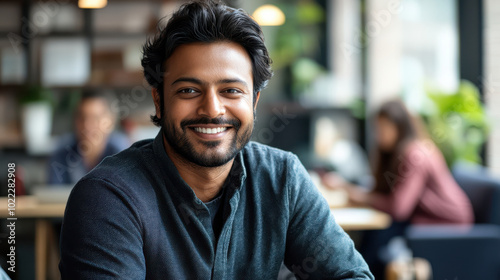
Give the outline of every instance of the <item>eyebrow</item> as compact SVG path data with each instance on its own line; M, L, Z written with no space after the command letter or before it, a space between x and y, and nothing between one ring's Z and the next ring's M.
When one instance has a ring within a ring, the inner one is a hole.
M246 87L248 87L248 84L244 81L240 79L236 78L232 78L234 79L224 79L217 81L217 84L223 84L234 83L238 83L242 84Z
M182 77L177 79L170 85L173 85L180 82L190 82L192 83L202 85L207 83L205 82L204 82L199 79L191 77Z
M173 85L180 82L188 82L200 85L206 85L207 83L197 78L191 77L182 77L177 79L170 85ZM227 79L222 79L216 82L216 84L220 84L237 83L243 84L246 87L248 87L248 84L244 81L240 79L236 78L229 78Z

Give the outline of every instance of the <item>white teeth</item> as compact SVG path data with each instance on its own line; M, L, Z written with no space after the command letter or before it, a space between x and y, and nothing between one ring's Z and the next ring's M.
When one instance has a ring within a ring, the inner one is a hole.
M219 133L228 129L227 128L227 127L208 128L195 127L195 131L202 133L209 134L214 134Z

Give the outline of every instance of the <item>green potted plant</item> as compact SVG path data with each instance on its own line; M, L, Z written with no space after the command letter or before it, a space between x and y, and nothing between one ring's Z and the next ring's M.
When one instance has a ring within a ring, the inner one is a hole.
M444 156L448 165L451 166L458 161L466 161L476 163L481 163L481 157L480 152L487 138L488 132L488 124L487 117L479 96L479 92L476 86L468 81L462 81L459 86L458 90L454 93L449 93L433 91L427 93L432 104L433 109L423 114L426 126L431 137L440 149Z
M29 154L43 154L50 150L50 138L52 126L52 93L47 89L40 86L32 85L26 87L23 91L20 99L22 128L26 146L26 149Z

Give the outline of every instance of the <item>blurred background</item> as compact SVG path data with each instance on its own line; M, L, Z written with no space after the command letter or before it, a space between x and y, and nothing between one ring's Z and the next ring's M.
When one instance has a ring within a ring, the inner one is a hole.
M472 164L495 178L500 177L500 46L500 1L490 0L303 0L255 1L227 0L228 5L244 9L261 24L273 62L274 77L261 95L253 140L296 153L309 170L337 170L346 180L360 184L370 184L370 161L375 135L372 115L385 101L400 98L412 113L422 119L428 134L441 151L450 170L458 163ZM116 123L115 130L130 143L155 136L158 130L148 119L155 110L150 95L151 89L144 79L140 62L141 48L148 36L154 33L158 22L165 25L167 17L185 1L167 0L111 0L93 1L96 7L86 7L83 0L0 0L0 161L2 182L7 181L7 163L15 162L19 194L33 194L37 188L49 185L49 160L60 145L60 139L76 130L74 120L82 96L89 91L105 91ZM28 222L18 225L18 252L32 252L35 245L33 234L35 223ZM34 254L18 253L18 279L34 279ZM2 186L1 195L7 195L7 190ZM1 249L6 244L1 236ZM496 200L494 207L499 207L500 200Z

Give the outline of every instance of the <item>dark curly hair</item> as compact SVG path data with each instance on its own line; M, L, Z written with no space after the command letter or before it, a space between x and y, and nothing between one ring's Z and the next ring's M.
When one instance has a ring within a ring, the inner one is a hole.
M271 62L264 40L261 28L247 13L240 9L235 9L213 0L192 2L184 5L172 15L165 27L159 29L157 34L143 45L143 57L141 61L144 71L144 75L149 84L158 90L160 97L160 114L164 115L163 77L165 61L170 57L176 48L182 45L197 42L203 42L208 43L222 41L234 42L242 46L248 53L252 63L253 85L254 90L253 95L254 103L258 92L264 89L272 75ZM152 114L151 119L155 125L161 126L161 119Z

